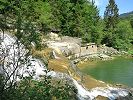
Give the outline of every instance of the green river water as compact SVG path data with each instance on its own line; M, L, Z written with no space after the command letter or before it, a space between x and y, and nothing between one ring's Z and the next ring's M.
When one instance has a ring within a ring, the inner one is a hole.
M133 58L128 58L120 57L112 60L104 61L95 61L91 63L88 63L87 66L86 66L82 69L81 70L81 71L90 75L96 79L111 83L114 83L119 84L117 83L123 84L128 86L133 87Z

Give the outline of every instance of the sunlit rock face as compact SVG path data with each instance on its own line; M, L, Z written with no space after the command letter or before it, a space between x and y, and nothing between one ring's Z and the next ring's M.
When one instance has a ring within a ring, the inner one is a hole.
M0 68L0 73L5 75L5 76L10 78L10 80L16 79L16 81L20 81L20 76L26 77L25 76L33 75L34 80L35 79L39 79L39 76L42 75L46 75L47 68L45 66L39 59L36 59L29 55L30 56L26 56L28 50L25 49L24 45L23 45L14 37L10 35L8 34L10 33L6 33L3 35L1 31L0 36L1 34L1 39L0 48L1 46L0 53L0 58L1 63ZM78 95L79 100L92 100L96 98L97 96L101 96L109 98L110 100L114 100L121 97L125 97L128 96L128 91L124 90L126 89L114 88L110 87L102 88L98 87L90 90L89 91L86 89L81 85L74 79L70 76L66 74L58 72L51 71L47 73L47 75L51 75L53 77L62 78L68 80L77 88L78 92L77 97Z

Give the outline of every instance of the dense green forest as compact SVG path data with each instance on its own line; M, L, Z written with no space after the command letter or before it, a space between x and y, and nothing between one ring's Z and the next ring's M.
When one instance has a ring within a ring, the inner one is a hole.
M82 38L84 42L94 42L98 44L106 44L107 46L111 46L117 49L122 50L129 50L133 41L133 34L132 15L128 18L123 18L119 17L119 9L115 3L114 0L110 0L108 5L107 5L105 13L103 18L99 16L99 12L98 8L94 5L94 2L90 2L87 0L34 0L19 0L21 1L13 0L2 0L0 1L1 7L0 5L1 17L1 26L6 29L8 24L12 23L10 28L18 29L16 36L21 39L22 34L18 34L20 30L25 30L25 32L23 32L26 36L28 35L28 31L32 31L32 38L29 40L35 40L36 43L39 44L38 40L40 39L35 37L39 36L39 32L46 34L51 31L55 31L59 33L58 34L62 35L66 35L74 37L78 37ZM29 27L31 29L25 29ZM5 24L7 25L2 25Z
M92 42L98 45L105 44L116 49L120 50L124 50L133 53L133 16L125 17L119 17L119 9L116 4L114 0L109 0L109 3L106 8L105 13L103 18L99 14L99 10L93 1L91 2L87 0L0 0L0 29L4 32L8 30L16 30L18 31L13 31L15 35L26 47L29 51L31 47L31 42L35 43L37 49L41 49L42 45L41 44L41 36L47 34L52 31L58 33L59 35L77 37L82 38L83 42ZM75 88L70 86L67 82L62 85L58 81L56 86L53 86L53 82L49 81L50 77L46 77L44 81L37 82L27 78L16 88L16 84L11 84L9 88L5 88L6 86L4 78L0 76L0 94L1 100L42 100L57 100L53 98L57 98L59 100L72 100L76 100L76 92L77 92ZM40 89L38 92L38 87ZM64 98L63 96L64 93Z

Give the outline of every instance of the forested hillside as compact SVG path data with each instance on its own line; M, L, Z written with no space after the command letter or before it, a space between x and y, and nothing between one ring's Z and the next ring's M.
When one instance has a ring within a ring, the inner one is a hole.
M111 4L112 6L108 6L105 11L104 19L101 19L99 15L99 11L97 7L95 6L93 2L89 2L88 0L79 0L81 1L75 0L44 0L22 0L18 1L14 0L10 1L11 0L1 0L0 12L1 14L1 26L4 30L5 29L9 28L18 29L16 36L20 38L25 35L23 34L18 35L20 31L20 30L24 30L25 32L30 31L35 31L33 35L36 35L31 37L37 39L33 39L38 45L37 41L40 40L35 37L40 35L36 32L40 32L46 34L51 31L54 31L61 35L66 35L74 37L78 37L82 38L84 42L94 42L98 44L107 44L108 46L112 46L115 48L119 49L128 50L131 44L132 36L133 32L132 31L132 20L121 20L117 14L119 14L119 8L117 8L113 10L113 6L116 4L110 0L109 5ZM109 25L113 24L113 28L106 28L107 24ZM108 7L113 11L112 16L108 11ZM114 17L116 19L111 19ZM26 29L29 27L31 29Z
M133 11L125 13L119 15L120 18L133 17Z
M82 44L87 43L94 43L99 46L104 45L117 49L119 51L126 51L133 54L133 20L132 13L128 15L128 16L124 14L119 16L119 9L116 4L114 0L110 0L107 6L103 18L99 14L99 10L93 1L85 0L0 0L0 33L1 31L0 43L3 47L0 62L2 66L0 69L0 73L2 67L5 72L5 76L0 74L0 99L3 100L63 100L77 100L77 90L74 86L69 84L65 81L57 80L57 82L49 76L44 75L43 80L39 81L33 80L33 75L28 75L31 77L24 77L16 74L13 76L16 70L21 64L24 68L25 63L27 67L32 65L27 63L31 57L31 55L34 56L35 51L45 49L47 46L44 45L42 41L45 40L44 37L47 38L47 34L51 32L57 33L60 36L67 36L81 38ZM4 39L10 38L10 35L15 37L13 44L13 59L12 57L13 62L5 59L6 57L10 58L10 54L8 51L12 50L8 46L4 46ZM10 68L12 65L15 69L13 73L9 74L10 71L6 72L6 69L3 67ZM21 54L21 45L24 45L24 49L27 53L23 57ZM5 38L4 34L9 32L11 34ZM23 81L16 82L18 76ZM39 51L40 55L36 57L44 57L44 54L41 55L40 51ZM14 80L10 81L12 75ZM77 87L82 88L78 83ZM48 66L48 61L44 64ZM46 71L46 75L50 70ZM87 96L80 92L82 94L86 97ZM73 82L73 79L69 80ZM35 75L34 71L32 74ZM51 58L52 59L51 55L49 55ZM68 67L67 71L69 72Z

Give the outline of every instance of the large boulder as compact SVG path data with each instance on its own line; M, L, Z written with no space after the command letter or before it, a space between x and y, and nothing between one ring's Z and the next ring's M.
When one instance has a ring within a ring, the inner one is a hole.
M65 55L66 56L72 55L80 52L80 46L78 44L63 42L49 41L48 40L47 45L48 47L53 49L60 54L61 53Z

